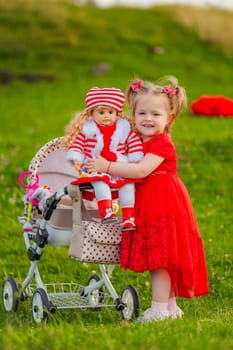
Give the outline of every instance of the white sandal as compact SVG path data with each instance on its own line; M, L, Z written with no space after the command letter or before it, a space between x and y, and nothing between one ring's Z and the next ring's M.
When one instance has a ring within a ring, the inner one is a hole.
M161 321L169 318L170 315L168 311L155 311L154 309L150 308L146 310L143 315L138 317L137 320L139 322L144 322Z

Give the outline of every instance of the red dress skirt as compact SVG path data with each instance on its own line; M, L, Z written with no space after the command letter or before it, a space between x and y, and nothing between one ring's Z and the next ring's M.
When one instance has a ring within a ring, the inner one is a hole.
M159 134L149 141L144 143L144 149L145 153L153 153L166 159L149 176L144 179L142 183L137 185L136 196L136 219L137 229L134 231L124 231L121 244L120 263L121 268L132 270L136 272L153 271L160 268L167 269L170 275L173 290L176 296L187 297L204 295L208 293L208 281L206 265L203 246L198 226L188 192L178 175L176 170L177 166L176 153L175 148L170 138L167 134Z

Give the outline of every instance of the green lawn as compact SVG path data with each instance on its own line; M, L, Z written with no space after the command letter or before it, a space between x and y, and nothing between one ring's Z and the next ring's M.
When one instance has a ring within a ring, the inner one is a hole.
M22 214L23 206L21 198L24 193L17 180L19 173L27 168L31 159L42 145L50 140L63 134L66 125L75 111L83 109L86 91L93 86L115 86L124 90L131 79L137 76L145 80L154 80L164 75L174 74L187 91L189 103L201 95L224 95L232 98L232 54L219 44L218 39L204 40L195 27L189 29L176 20L171 7L158 7L148 10L120 8L108 9L75 6L68 0L60 1L54 0L49 7L46 1L13 0L0 2L0 72L10 73L12 80L7 83L0 80L0 119L1 123L0 142L0 230L1 234L0 277L3 283L6 276L13 275L20 285L28 273L29 263L22 234L22 228L17 219ZM194 117L188 108L177 121L173 131L173 137L179 156L179 172L189 191L198 220L204 243L209 274L210 292L207 297L189 300L180 298L179 303L184 312L183 320L167 321L144 325L123 320L120 313L114 309L90 310L61 310L49 315L49 323L37 326L32 321L30 299L20 303L17 313L6 313L1 304L0 319L0 350L31 349L54 349L58 350L75 349L114 349L141 350L184 349L229 350L233 348L233 338L232 259L233 255L232 236L232 193L233 173L232 168L233 118L216 118ZM44 283L73 282L85 284L94 269L99 274L97 265L79 263L67 257L67 247L57 248L46 246L39 265ZM139 292L142 311L150 305L151 295L148 274L136 274L129 271L121 271L117 265L111 280L119 295L126 285L133 284ZM28 83L20 74L39 73L41 79L45 74L54 77L52 81L42 80ZM106 74L95 75L92 68L101 63L110 70ZM156 54L154 48L162 49ZM219 16L224 16L223 12L219 11ZM176 7L176 12L183 8Z

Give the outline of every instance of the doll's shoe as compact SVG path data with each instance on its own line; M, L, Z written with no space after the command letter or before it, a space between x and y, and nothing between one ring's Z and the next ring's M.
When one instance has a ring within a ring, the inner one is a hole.
M138 317L137 320L137 322L143 322L141 323L148 322L161 321L169 318L169 316L170 316L168 311L157 311L151 308L150 308L146 310L143 315Z
M134 218L130 218L128 219L124 221L123 220L122 227L122 231L131 231L136 229L136 224L135 226Z
M109 211L104 218L103 220L102 218L102 222L103 224L116 223L118 220L118 218L116 214L112 211L111 212Z
M170 318L175 319L179 319L183 317L184 312L183 312L177 305L175 309L171 311L171 309L169 312Z

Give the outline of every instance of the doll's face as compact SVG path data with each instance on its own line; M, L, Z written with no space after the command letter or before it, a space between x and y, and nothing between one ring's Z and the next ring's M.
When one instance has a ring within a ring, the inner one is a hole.
M94 108L92 112L92 116L96 122L97 123L100 125L107 126L114 124L117 118L117 110L111 107L105 106L99 106L95 108Z

